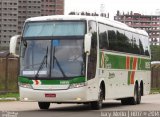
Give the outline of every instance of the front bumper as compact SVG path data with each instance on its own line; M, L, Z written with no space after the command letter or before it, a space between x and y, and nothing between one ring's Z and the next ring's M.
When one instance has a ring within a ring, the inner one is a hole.
M56 103L60 102L65 103L72 103L87 102L87 94L86 96L87 92L86 87L85 85L84 87L68 89L64 90L36 90L27 88L19 87L20 91L20 99L21 101L25 101L28 102L26 101L42 102L51 102ZM45 94L54 94L57 96L55 97L45 97Z

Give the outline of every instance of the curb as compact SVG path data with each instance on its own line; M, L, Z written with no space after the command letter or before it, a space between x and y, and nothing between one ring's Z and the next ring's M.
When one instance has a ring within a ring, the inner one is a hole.
M17 101L17 98L11 97L7 97L9 98L0 98L0 101Z

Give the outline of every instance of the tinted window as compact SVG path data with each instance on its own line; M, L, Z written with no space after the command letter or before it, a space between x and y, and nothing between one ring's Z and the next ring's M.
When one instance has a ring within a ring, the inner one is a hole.
M89 27L91 34L92 32L91 49L90 54L88 58L88 69L87 74L88 80L94 78L96 74L96 70L97 58L97 27L96 22L92 21L90 21L89 23Z
M26 23L24 30L23 38L24 37L29 37L46 36L77 36L84 35L85 33L85 22L81 21L70 21L62 22L64 21L61 21L57 22L32 22Z
M149 51L150 49L148 45L149 45L149 42L148 37L138 34L131 32L116 28L103 24L99 23L99 48L102 49L106 49L116 51L130 53L136 54L145 55L149 56Z
M149 55L150 50L149 52L150 49L148 45L149 45L149 41L148 37L142 36L142 41L144 53L144 55L149 56L150 54Z
M117 51L118 50L117 45L117 41L116 32L115 28L111 27L108 26L108 35L109 45L109 49L111 50L113 50Z
M107 26L103 24L100 24L99 22L99 48L102 49L108 49L109 44L108 41L108 37Z
M141 36L139 39L139 54L144 55L144 44L143 46L144 42L143 44L143 38L145 37Z
M133 53L133 49L132 46L133 48L132 43L132 37L133 37L131 32L125 31L125 35L127 42L126 46L127 50L126 52L131 53Z
M141 40L138 34L133 34L133 37L131 41L132 41L132 51L133 49L132 53L137 54L142 54L143 56L144 51L142 47L143 46L141 42ZM141 48L141 49L140 50L140 48Z
M128 52L128 48L127 48L129 41L125 35L123 30L117 30L117 43L118 51L124 52Z

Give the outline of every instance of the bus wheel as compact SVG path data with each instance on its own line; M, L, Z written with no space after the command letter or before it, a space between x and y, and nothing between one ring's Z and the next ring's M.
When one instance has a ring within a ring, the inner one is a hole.
M50 105L50 102L38 102L39 108L42 109L49 109Z
M133 105L140 104L141 100L140 87L139 89L138 84L136 84L134 90L134 97L132 97L121 99L121 103L124 105Z
M134 90L134 97L131 97L130 104L133 105L140 104L141 100L140 88L139 88L138 84L136 84Z
M141 87L138 87L138 95L137 100L137 104L140 104L141 102Z
M89 104L91 104L91 108L97 110L98 110L102 108L103 100L104 96L102 86L100 86L98 100L96 101L94 101Z

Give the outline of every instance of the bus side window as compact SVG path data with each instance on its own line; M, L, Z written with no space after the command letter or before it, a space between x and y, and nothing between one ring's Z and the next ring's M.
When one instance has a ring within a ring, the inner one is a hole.
M118 31L117 29L117 51L123 52L127 52L127 39L124 33L124 31L119 29Z
M140 54L140 45L139 45L141 41L141 39L140 41L138 36L140 35L134 33L133 36L133 37L131 41L132 53L135 54ZM142 51L141 51L142 53L144 52Z
M145 48L146 48L145 53L146 56L150 56L150 48L149 44L150 46L148 37L145 37L146 43L147 44Z
M143 45L144 54L145 56L149 56L150 55L149 52L150 52L149 49L150 49L148 45L149 45L149 41L148 37L144 36L141 36L142 44L143 44L142 47Z
M133 36L131 32L127 31L125 31L125 35L127 43L126 46L126 50L127 48L126 52L128 53L132 53L133 52L132 43L132 38Z
M144 49L143 40L142 42L143 38L142 35L140 40L139 38L139 54L144 55Z
M99 48L102 49L108 49L109 44L108 40L108 36L107 25L99 23Z
M91 45L91 49L90 54L88 58L88 69L87 74L88 80L95 78L96 72L97 58L97 27L96 22L90 21L89 24L89 26L92 32L90 33L92 33L92 37L91 42L92 40Z
M112 50L117 51L118 47L117 49L117 36L115 28L108 26L107 25L108 33L109 46L109 50Z

